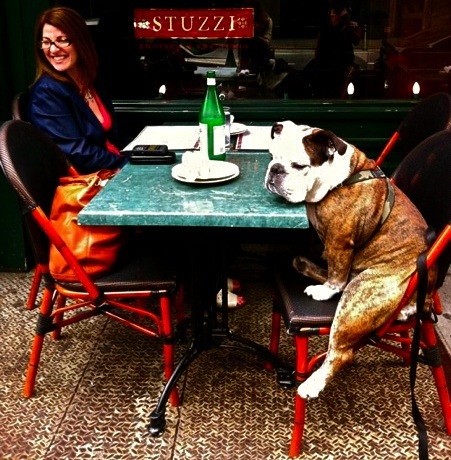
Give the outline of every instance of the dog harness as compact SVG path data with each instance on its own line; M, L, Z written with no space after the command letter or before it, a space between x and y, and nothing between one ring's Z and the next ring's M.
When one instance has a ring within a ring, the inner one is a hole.
M375 170L367 170L361 171L351 176L344 181L340 186L350 185L367 180L384 178L386 180L388 193L386 197L380 222L378 228L380 228L389 216L394 204L395 196L395 192L393 186L391 182L378 166Z

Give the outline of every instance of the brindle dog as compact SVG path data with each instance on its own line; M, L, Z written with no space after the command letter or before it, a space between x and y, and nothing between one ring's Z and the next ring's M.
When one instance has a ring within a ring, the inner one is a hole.
M329 131L295 124L289 121L275 124L272 129L271 153L273 157L268 166L265 181L266 189L294 203L305 202L309 221L316 230L324 246L324 256L327 262L327 270L322 269L304 257L296 257L293 264L297 271L320 283L306 288L305 292L318 301L325 300L342 291L342 294L331 329L328 352L324 362L298 389L299 395L304 398L317 397L338 370L352 361L355 345L363 338L386 322L395 310L403 295L409 279L416 267L417 256L427 248L425 233L427 226L421 214L406 196L384 176L373 160L369 158L361 151Z

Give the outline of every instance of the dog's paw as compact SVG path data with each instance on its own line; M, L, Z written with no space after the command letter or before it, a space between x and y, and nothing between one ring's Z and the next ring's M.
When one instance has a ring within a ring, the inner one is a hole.
M304 291L307 295L311 296L314 300L327 300L331 298L340 291L336 288L332 288L323 284L324 285L311 285L307 287Z
M317 398L320 392L325 388L326 382L324 377L319 370L312 374L309 378L298 387L297 391L300 397L304 399L310 399Z

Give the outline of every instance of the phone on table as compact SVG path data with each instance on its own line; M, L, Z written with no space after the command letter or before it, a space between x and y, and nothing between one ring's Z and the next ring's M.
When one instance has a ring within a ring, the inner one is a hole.
M175 152L169 151L167 145L162 145L151 144L147 145L138 145L134 146L132 150L125 151L121 152L129 157L130 163L135 164L170 164L174 163L176 159Z

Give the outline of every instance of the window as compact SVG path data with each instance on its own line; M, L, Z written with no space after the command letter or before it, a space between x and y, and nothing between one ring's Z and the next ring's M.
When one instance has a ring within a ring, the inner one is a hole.
M425 97L436 91L451 91L451 30L449 26L451 7L449 0L352 0L349 18L358 24L360 33L353 44L339 46L337 35L323 30L335 11L328 0L319 0L312 2L295 2L288 0L261 0L260 4L272 20L272 34L269 49L240 39L200 39L196 38L136 39L133 28L134 8L186 8L186 3L180 0L95 2L87 1L61 2L78 10L88 20L99 52L101 74L108 86L113 99L145 99L157 97L161 86L166 85L168 99L189 99L202 97L205 85L202 74L206 67L215 67L224 97L244 99L287 99L348 98L348 87L351 82L354 89L352 97L356 99L411 99L414 82L419 83L421 96ZM256 4L248 0L198 1L189 2L190 8L237 8ZM333 50L325 50L326 64L319 65L314 59L319 32L332 38ZM343 46L348 47L340 58L336 58Z

